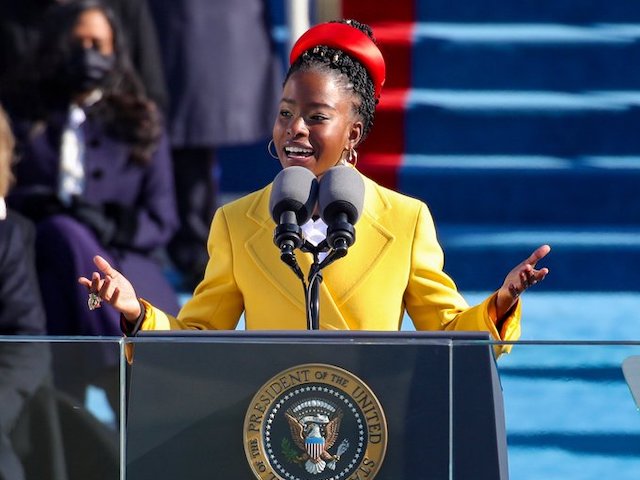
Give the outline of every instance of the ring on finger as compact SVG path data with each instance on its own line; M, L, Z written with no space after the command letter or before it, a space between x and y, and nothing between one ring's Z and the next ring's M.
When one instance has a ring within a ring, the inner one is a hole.
M87 305L89 309L90 310L94 310L100 307L101 306L102 298L95 292L90 292L87 301Z

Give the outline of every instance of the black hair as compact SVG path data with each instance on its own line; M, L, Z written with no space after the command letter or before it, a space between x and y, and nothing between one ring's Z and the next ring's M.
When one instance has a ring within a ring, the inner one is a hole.
M74 94L61 74L69 57L76 46L72 43L71 33L79 18L85 11L98 10L104 14L112 29L114 45L114 65L102 86L103 99L87 109L87 115L102 120L108 133L131 146L131 160L146 164L157 147L162 131L161 115L155 103L149 99L131 61L127 43L119 20L113 12L99 0L73 0L52 7L46 11L40 30L40 37L35 50L19 70L8 90L8 94L5 99L12 115L31 121L45 121L52 112L67 108Z
M354 112L363 120L363 131L361 143L367 136L374 124L375 110L378 101L375 96L375 89L373 81L365 67L357 60L338 49L320 45L306 51L296 59L287 72L284 83L289 79L292 74L298 71L306 71L314 69L327 72L338 73L340 77L346 78L346 82L342 82L344 88L350 90L358 97L359 101L354 104ZM354 20L340 20L331 23L345 23L367 34L375 44L375 38L371 28L367 25Z

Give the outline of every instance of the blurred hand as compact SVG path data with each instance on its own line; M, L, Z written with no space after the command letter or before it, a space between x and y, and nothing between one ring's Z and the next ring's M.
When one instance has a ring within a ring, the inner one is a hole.
M528 258L519 264L507 274L503 284L498 291L496 303L496 312L498 319L503 318L506 313L511 309L523 292L532 286L543 280L549 272L548 268L535 269L537 262L548 254L552 248L548 245L542 245L535 250Z
M102 257L97 255L93 259L95 264L101 273L97 272L93 272L91 279L84 277L79 277L78 282L86 287L91 292L95 293L104 301L110 304L123 315L127 321L133 322L138 318L141 313L141 308L135 291L132 285L121 273L116 270Z

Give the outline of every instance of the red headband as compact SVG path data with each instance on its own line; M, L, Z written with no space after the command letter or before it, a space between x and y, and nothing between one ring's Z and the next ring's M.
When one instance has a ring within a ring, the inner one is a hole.
M373 81L376 98L379 98L385 81L385 64L383 56L377 46L367 34L348 24L331 22L317 25L309 29L297 40L290 53L290 64L294 63L304 52L316 46L323 45L341 50L359 61L367 70Z

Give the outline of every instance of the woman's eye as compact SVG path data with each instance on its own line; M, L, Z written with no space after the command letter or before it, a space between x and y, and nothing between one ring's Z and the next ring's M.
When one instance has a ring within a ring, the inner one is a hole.
M329 118L324 115L316 114L318 115L313 115L309 118L314 121L323 121L328 119Z
M285 110L281 110L280 112L280 116L282 117L286 117L287 118L291 117L291 113L290 112Z

